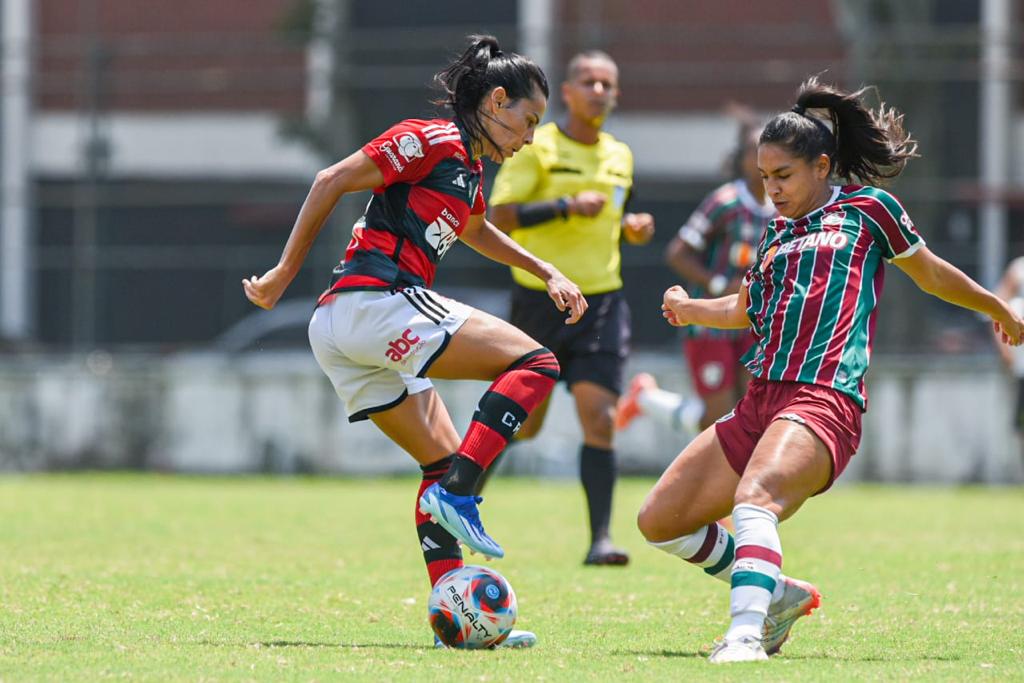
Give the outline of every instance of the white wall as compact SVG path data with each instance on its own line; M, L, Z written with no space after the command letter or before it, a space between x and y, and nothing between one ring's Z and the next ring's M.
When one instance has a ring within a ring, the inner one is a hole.
M309 354L257 352L235 356L193 354L174 357L125 356L49 357L0 361L0 404L10 407L0 412L0 469L41 469L47 467L145 467L173 471L227 472L308 470L352 474L415 472L414 462L366 422L349 425L330 386ZM866 418L863 444L843 480L851 482L865 475L891 481L966 482L1021 482L1024 474L1009 420L1014 390L990 358L954 363L919 358L912 366L882 359L876 359L870 380L871 409ZM569 395L559 386L542 436L511 451L508 468L523 474L575 476L580 434ZM659 472L684 444L686 438L641 418L619 437L623 470ZM459 430L464 430L486 385L479 382L443 382L438 384ZM683 389L686 381L681 360L671 355L637 354L629 369L653 371L667 389Z

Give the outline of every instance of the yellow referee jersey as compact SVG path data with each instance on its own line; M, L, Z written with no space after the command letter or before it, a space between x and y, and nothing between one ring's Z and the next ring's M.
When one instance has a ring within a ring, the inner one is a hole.
M597 143L590 145L577 142L561 132L555 122L538 127L533 142L503 163L495 179L488 203L493 206L551 200L588 190L602 193L607 197L602 211L595 217L572 215L566 220L559 218L527 228L512 231L510 237L536 256L553 264L566 276L577 284L584 294L597 294L622 288L620 241L621 225L625 204L633 183L633 156L628 146L602 131ZM543 282L525 271L512 268L514 281L529 289L546 290Z

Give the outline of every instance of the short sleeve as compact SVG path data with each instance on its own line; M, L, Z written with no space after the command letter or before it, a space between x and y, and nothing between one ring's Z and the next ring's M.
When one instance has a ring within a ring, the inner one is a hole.
M413 182L424 177L436 162L436 159L430 159L430 150L421 127L422 121L406 120L397 124L363 146L362 150L375 164L383 175L385 186L401 182Z
M910 256L926 243L917 230L909 215L898 200L888 192L872 187L869 195L855 199L854 206L864 213L875 240L882 250L884 259L893 260Z
M542 171L540 160L532 146L526 146L509 159L503 161L495 178L489 201L491 205L522 203L534 199L534 194L540 182Z

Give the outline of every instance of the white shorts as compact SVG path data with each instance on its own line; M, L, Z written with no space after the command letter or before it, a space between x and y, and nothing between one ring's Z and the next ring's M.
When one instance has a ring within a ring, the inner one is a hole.
M339 293L333 300L315 310L308 329L310 343L316 360L327 375L345 406L350 423L367 419L369 415L397 406L407 395L422 392L432 387L431 381L423 376L445 349L451 338L474 311L471 307L423 288L410 287L397 291L356 291Z

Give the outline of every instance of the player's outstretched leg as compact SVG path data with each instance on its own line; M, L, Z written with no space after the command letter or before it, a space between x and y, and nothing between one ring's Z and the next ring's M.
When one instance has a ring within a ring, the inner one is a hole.
M548 349L542 347L520 357L497 377L481 399L472 421L448 471L439 482L426 489L420 501L420 510L431 517L471 550L487 557L500 558L505 555L501 546L487 534L480 520L477 506L483 499L474 495L481 473L489 467L530 414L551 392L559 376L559 363Z
M771 655L777 654L786 641L793 626L800 617L809 615L821 605L821 595L817 588L810 583L780 575L779 585L782 590L776 590L778 598L774 596L766 617L761 641L766 654Z
M642 372L637 374L631 379L626 392L618 401L614 425L616 430L626 429L635 419L643 414L640 402L640 396L645 390L658 387L654 377L648 373Z
M647 373L639 373L632 378L626 393L618 400L615 424L616 430L626 429L638 416L645 415L678 432L692 436L701 432L700 423L706 408L703 400L697 397L690 397L660 389L655 378Z
M766 618L780 578L782 562L782 551L778 531L778 519L774 513L764 507L743 503L735 506L732 517L736 526L736 548L731 580L730 612L732 620L724 640L716 646L709 658L712 663L723 663L766 660L768 656L762 644Z

